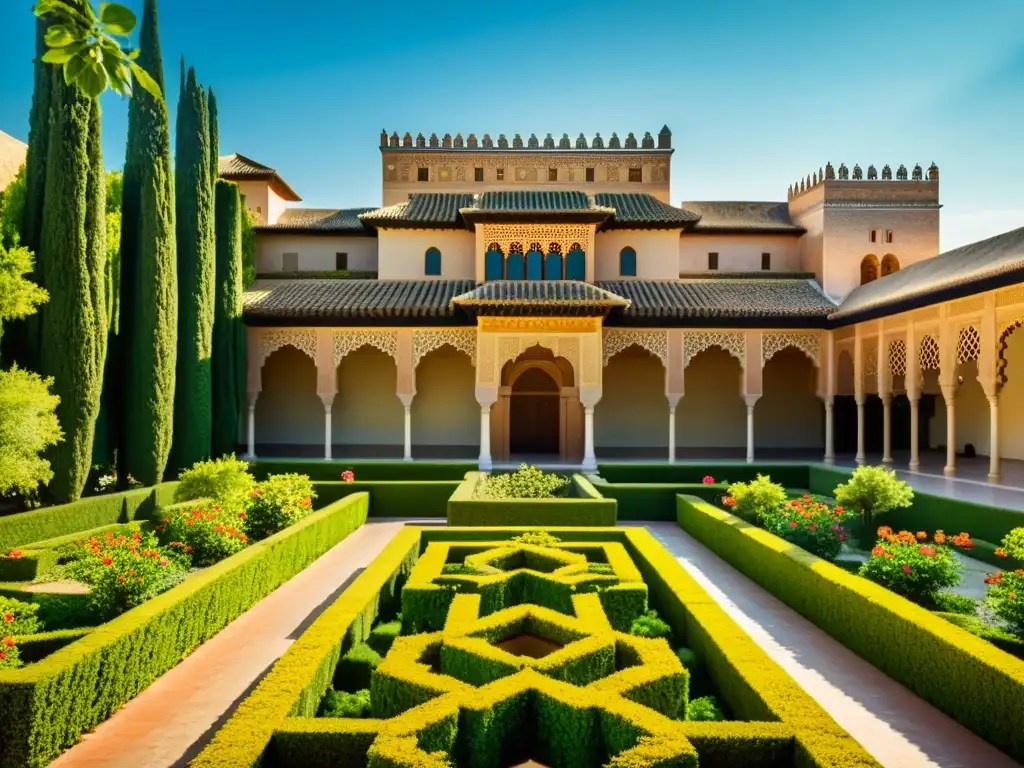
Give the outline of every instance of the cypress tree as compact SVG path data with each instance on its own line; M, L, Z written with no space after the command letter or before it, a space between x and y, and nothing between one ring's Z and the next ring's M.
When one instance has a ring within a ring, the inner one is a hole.
M205 93L197 82L194 70L190 68L179 104L176 135L175 196L179 278L179 316L178 350L174 416L174 438L171 462L175 469L182 470L210 456L212 435L212 333L214 314L215 274L213 195L210 172L211 162L209 123Z
M48 140L39 258L44 265L43 285L51 297L42 314L40 356L41 374L54 377L54 393L61 398L56 412L66 440L49 451L54 475L49 491L57 502L75 501L82 493L91 465L94 431L100 403L107 328L105 305L105 186L100 149L100 117L98 100L86 98L76 86L65 84L61 71L51 69L51 117Z
M124 483L130 475L147 486L161 481L168 462L172 440L177 342L178 299L175 218L168 109L164 98L156 99L143 89L137 87L129 104L129 122L123 185L119 322L117 341L117 360L109 391L115 393L118 406L113 423L117 450L119 479ZM140 34L140 65L155 79L163 94L165 86L159 38L157 0L146 0Z
M238 185L219 179L216 185L216 306L213 336L213 448L215 457L235 451L239 429L239 420L244 396L246 365L244 328L242 321L242 203Z
M208 93L209 127L211 154L211 183L215 189L219 176L219 133L218 114L216 98L212 88L210 88Z

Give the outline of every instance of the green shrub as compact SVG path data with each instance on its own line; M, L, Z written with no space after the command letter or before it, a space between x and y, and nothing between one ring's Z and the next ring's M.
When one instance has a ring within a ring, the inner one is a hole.
M987 585L988 583L986 602L996 615L1018 634L1024 635L1024 569L1011 572L1000 572L985 579Z
M163 541L189 555L193 564L198 567L209 566L242 550L248 543L248 537L241 528L247 523L246 513L233 506L223 508L214 504L198 504L194 506L187 503L165 511L161 524Z
M556 547L560 544L561 539L544 530L537 530L527 532L511 538L510 541L519 544L542 547Z
M407 584L401 593L403 632L407 634L438 631L442 629L446 621L448 610L456 593L456 586L429 584Z
M0 596L0 635L20 637L35 634L42 630L42 625L37 615L39 608L38 604L30 603L12 598Z
M246 531L250 537L259 540L278 532L300 520L312 511L312 501L316 495L311 482L308 476L292 473L280 475L272 475L250 492L245 512Z
M387 622L381 623L373 627L367 640L367 644L374 650L383 657L387 654L394 642L401 633L401 618Z
M373 672L378 667L382 660L382 656L367 643L359 643L348 650L340 659L336 670L335 679L340 683L339 687L343 690L351 692L369 688Z
M882 466L861 466L856 468L848 481L837 486L833 494L838 504L860 511L863 515L866 528L871 530L873 516L901 508L911 507L914 497L914 493L907 483L897 478L895 471Z
M887 526L878 529L880 538L871 552L871 557L860 567L858 574L906 598L923 605L931 605L941 590L958 585L961 577L962 565L946 541L945 535L938 531L933 542L927 542L927 537L903 531L895 535ZM953 540L962 541L957 536Z
M655 610L649 610L643 615L634 620L630 627L630 634L642 637L653 638L664 638L671 642L672 634L672 628L662 619Z
M600 575L614 575L614 569L609 563L588 563L587 569L589 573Z
M648 614L648 590L647 585L641 582L631 582L598 589L597 594L602 606L611 625L616 631L625 632L631 632L637 621ZM651 637L661 635L644 635Z
M1019 527L1011 530L1002 540L1002 549L1006 556L1011 557L1017 560L1024 560L1024 527Z
M833 561L839 556L843 542L847 539L846 524L856 514L841 507L832 508L828 504L816 501L808 494L800 498L788 501L776 509L765 512L760 519L765 529L822 558Z
M1001 628L987 623L976 615L968 615L957 613L937 612L936 615L1007 652L1024 660L1024 637L1018 634L1011 633Z
M736 514L748 520L760 522L768 515L775 512L785 504L788 498L784 487L777 483L773 483L769 476L758 474L755 480L747 482L732 483L728 488L728 495L724 501Z
M0 635L0 670L7 669L13 669L21 666L22 662L20 656L20 652L15 642L15 638L10 635Z
M241 511L256 481L249 472L249 464L232 455L198 462L180 474L178 487L175 493L175 500L179 502L198 499L210 499L222 506Z
M680 647L676 652L678 658L685 668L692 673L699 668L699 662L696 655L692 649L687 647Z
M326 717L355 718L364 718L369 716L371 711L370 692L367 688L355 692L329 691L326 695L322 707L321 716Z
M940 612L954 613L969 616L973 616L977 614L977 602L971 597L951 592L938 592L932 598L931 604L924 606L930 609Z
M719 707L717 701L714 696L705 696L691 700L687 706L686 715L686 720L691 721L720 721L725 720L724 714Z
M555 474L544 472L533 466L529 466L523 463L518 470L512 473L485 475L477 485L475 495L478 499L531 499L554 498L568 487L569 480Z

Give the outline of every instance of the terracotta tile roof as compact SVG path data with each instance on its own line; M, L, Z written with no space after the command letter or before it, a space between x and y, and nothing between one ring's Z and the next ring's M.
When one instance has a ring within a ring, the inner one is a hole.
M280 231L304 233L320 233L366 235L371 235L375 233L359 219L359 215L375 209L364 208L350 209L331 209L291 208L284 211L276 224L257 227L256 230L269 232Z
M763 234L782 233L802 234L806 230L790 221L787 202L704 201L682 202L681 208L699 216L700 220L690 230L696 233L704 232L725 233L759 233Z
M423 325L454 322L458 319L450 303L452 298L472 289L475 284L473 280L404 280L398 281L359 279L314 279L262 280L253 283L243 296L244 319L250 324L283 325L293 324L316 325L335 325L356 324L360 320L391 324Z
M299 202L303 199L281 178L275 170L242 155L236 154L218 157L218 169L220 177L232 181L251 181L264 180L269 182L271 186L282 199L292 202Z
M838 326L892 314L1005 286L1024 282L1024 227L988 239L969 244L906 267L855 289L830 317Z
M686 227L698 221L699 217L696 213L672 206L659 200L649 193L600 193L595 195L595 204L615 210L614 217L604 224L604 229L632 228L681 228Z
M629 301L595 285L579 281L548 280L502 280L483 283L464 293L452 298L451 304L472 313L484 313L489 310L512 311L519 314L582 313L596 310L603 315L613 308L625 308L629 306Z
M620 315L624 321L636 324L655 321L661 324L685 324L693 320L738 321L761 325L784 321L791 325L795 320L810 325L823 325L827 317L837 307L824 294L815 281L806 279L747 279L719 278L715 279L669 280L627 280L598 282L597 286L630 300L631 306Z
M410 196L410 201L383 208L370 210L359 217L364 223L379 227L436 228L464 228L459 210L473 205L473 194L433 193L418 193Z
M25 161L28 146L0 130L0 191L4 190L14 178Z

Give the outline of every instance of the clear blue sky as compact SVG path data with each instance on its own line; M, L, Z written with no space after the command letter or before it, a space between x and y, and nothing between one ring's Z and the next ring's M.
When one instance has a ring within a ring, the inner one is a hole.
M240 152L277 169L312 207L370 206L380 203L379 131L530 134L656 132L666 122L674 133L672 200L699 199L783 200L787 185L825 164L940 164L942 186L942 249L1024 225L1024 3L1019 0L922 0L662 2L585 0L455 3L312 0L293 4L267 0L161 0L161 33L173 112L177 97L176 65L181 54L217 92L221 117L221 153ZM29 0L3 0L4 45L0 49L0 129L25 140L31 96L33 26ZM115 96L105 98L104 147L108 167L122 166L127 107ZM121 0L141 12L142 0Z

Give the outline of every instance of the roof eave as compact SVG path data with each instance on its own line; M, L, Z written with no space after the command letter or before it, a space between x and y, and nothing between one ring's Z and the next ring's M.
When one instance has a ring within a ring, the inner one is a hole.
M798 226L774 228L770 227L736 227L709 225L702 225L698 224L687 231L698 236L699 234L718 235L726 234L733 235L785 235L800 236L806 234L806 229Z
M468 225L489 222L545 223L555 221L560 222L569 221L579 223L592 223L599 224L609 219L613 214L612 212L588 210L568 211L483 211L476 209L461 209L460 213Z

